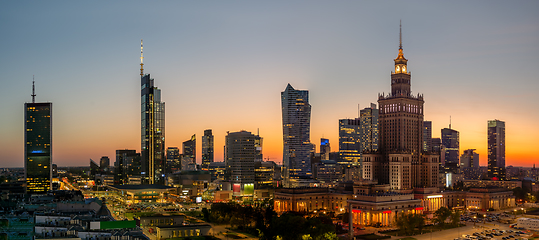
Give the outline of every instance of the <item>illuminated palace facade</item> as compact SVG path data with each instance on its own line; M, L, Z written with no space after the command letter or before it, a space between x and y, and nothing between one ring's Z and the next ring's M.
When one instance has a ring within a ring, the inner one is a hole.
M391 77L391 92L387 94L380 94L378 99L379 111L378 115L379 141L377 150L364 151L362 155L362 176L364 180L371 183L364 182L361 186L354 186L354 194L352 199L348 200L348 206L350 214L350 222L357 225L392 226L397 215L405 213L421 213L425 212L425 206L440 207L443 203L434 198L417 199L413 191L420 191L425 189L429 192L438 192L439 176L439 154L424 151L423 140L424 100L422 94L412 95L411 90L411 74L407 69L407 60L403 53L401 33L401 38L398 55L394 60L395 64ZM349 232L354 232L351 226Z

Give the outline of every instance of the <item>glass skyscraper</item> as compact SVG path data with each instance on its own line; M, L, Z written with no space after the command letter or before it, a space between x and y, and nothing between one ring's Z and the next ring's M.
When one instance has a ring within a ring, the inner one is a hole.
M432 146L432 122L430 121L423 121L423 151L428 152L433 151Z
M339 155L340 161L349 163L354 164L359 164L361 155L360 149L361 129L361 122L359 117L355 119L339 119Z
M360 139L360 153L366 151L378 151L378 146L379 130L378 125L379 111L376 107L376 103L371 103L370 108L365 108L360 111L360 120L361 124Z
M181 170L181 157L179 149L176 147L168 147L167 150L167 159L166 166L167 164L166 171L168 173L174 173L180 170Z
M442 164L446 173L458 173L459 165L459 132L453 129L449 128L445 128L441 130L441 141L443 148L442 153L441 151Z
M192 167L194 163L196 167L196 134L193 134L190 139L190 140L185 141L182 143L183 149L182 161L181 165L181 170L187 170L190 164Z
M294 179L305 178L310 178L311 174L311 168L310 153L312 146L310 140L310 127L311 107L307 90L296 90L289 83L284 91L281 93L282 113L283 135L283 175L285 184L290 185L290 181Z
M255 173L255 161L256 157L261 150L257 146L256 141L262 139L258 136L246 131L228 133L225 137L225 147L226 159L225 157L226 170L230 176L230 180L232 184L234 196L243 196L247 195L251 197L254 193Z
M141 132L142 168L143 182L150 184L164 184L165 182L165 137L165 103L161 101L161 90L154 86L154 79L150 78L150 74L141 75Z
M27 183L26 191L29 195L35 193L38 194L45 193L51 189L52 163L52 151L51 147L52 139L52 122L51 118L52 108L52 103L33 103L25 103L25 145L24 149L25 157L24 167L25 171L25 178Z
M495 177L499 180L506 180L505 157L505 122L498 120L489 120L488 123L488 177L493 178Z
M376 104L372 103L369 108L365 108L360 111L360 118L352 119L343 119L339 120L339 152L340 160L344 162L348 162L356 165L360 164L361 153L365 151L378 151L378 119L379 113Z
M209 166L211 162L214 162L214 137L211 129L208 129L204 131L204 135L202 137L202 167L201 165L202 170L208 171L209 170Z

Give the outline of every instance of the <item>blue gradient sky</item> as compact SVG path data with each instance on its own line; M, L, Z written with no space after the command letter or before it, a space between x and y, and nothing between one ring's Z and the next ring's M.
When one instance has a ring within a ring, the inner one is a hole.
M390 91L390 72L393 68L393 59L397 56L399 23L402 18L404 52L412 78L412 92L425 94L425 120L433 120L433 137L439 137L441 128L447 127L451 115L453 128L460 131L461 150L475 148L480 155L482 165L486 165L487 119L499 119L506 122L507 165L530 166L539 160L536 144L539 133L539 79L537 75L539 51L539 1L385 1L381 2L341 1L123 1L106 2L58 1L1 1L0 6L0 84L0 167L23 167L23 104L30 101L32 77L35 74L37 101L53 101L53 162L61 166L82 166L105 155L114 159L115 149L140 149L140 99L139 50L140 39L144 39L145 73L151 73L162 92L162 100L166 102L166 146L179 146L193 134L197 134L199 162L202 130L210 128L214 131L216 161L222 161L225 131L258 131L264 139L264 156L280 163L282 157L282 139L280 95L288 83L298 89L309 89L312 108L311 140L318 145L321 137L329 138L333 151L338 151L338 118L356 118L358 105L362 108L377 100L378 93Z

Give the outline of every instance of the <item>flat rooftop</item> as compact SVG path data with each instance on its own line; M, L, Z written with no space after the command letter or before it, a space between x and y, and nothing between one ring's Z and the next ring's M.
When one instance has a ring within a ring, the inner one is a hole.
M172 189L175 187L165 186L167 185L151 184L144 184L142 185L109 185L109 187L110 187L121 190L135 190L154 189L159 189L164 190L168 189Z

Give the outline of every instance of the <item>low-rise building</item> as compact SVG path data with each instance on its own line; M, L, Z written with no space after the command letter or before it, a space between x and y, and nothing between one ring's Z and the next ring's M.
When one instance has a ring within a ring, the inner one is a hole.
M184 222L185 216L186 215L180 214L175 214L159 215L155 214L157 215L140 217L138 220L141 224L139 226L144 228L149 227L157 227L155 226L162 227L167 226L180 225Z
M153 184L147 185L114 185L108 186L108 189L115 192L118 197L126 204L133 204L146 202L150 203L155 202L162 202L165 198L169 191L173 190L176 188L163 185Z
M513 189L517 187L522 187L522 181L508 181L480 180L465 180L464 179L463 184L465 188L480 188L493 187L504 188Z
M410 193L394 192L390 190L390 185L377 185L371 184L367 185L359 184L354 186L354 193L353 198L347 201L350 214L350 225L360 225L367 226L371 225L376 226L394 226L395 215L402 213L423 213L423 208L421 204L421 200L414 198L414 194Z
M197 197L202 196L203 192L208 189L209 185L211 182L211 175L209 171L186 171L182 170L173 174L169 178L169 185L176 187L178 192L177 192L180 197L188 199L193 200Z
M517 219L517 227L522 228L529 230L539 230L539 219L527 218L521 218Z
M289 211L304 212L313 212L317 210L323 210L335 212L344 212L346 208L348 200L352 198L352 192L348 191L331 191L327 188L284 188L282 189L276 189L274 195L274 210L278 213Z
M508 208L515 207L515 197L513 194L513 192L504 188L498 188L492 187L490 188L471 188L466 194L466 205L467 209L477 209L485 211L489 209L493 209L496 210Z
M210 236L211 225L207 224L193 224L191 225L186 225L164 226L156 227L156 239L184 238L202 236Z

